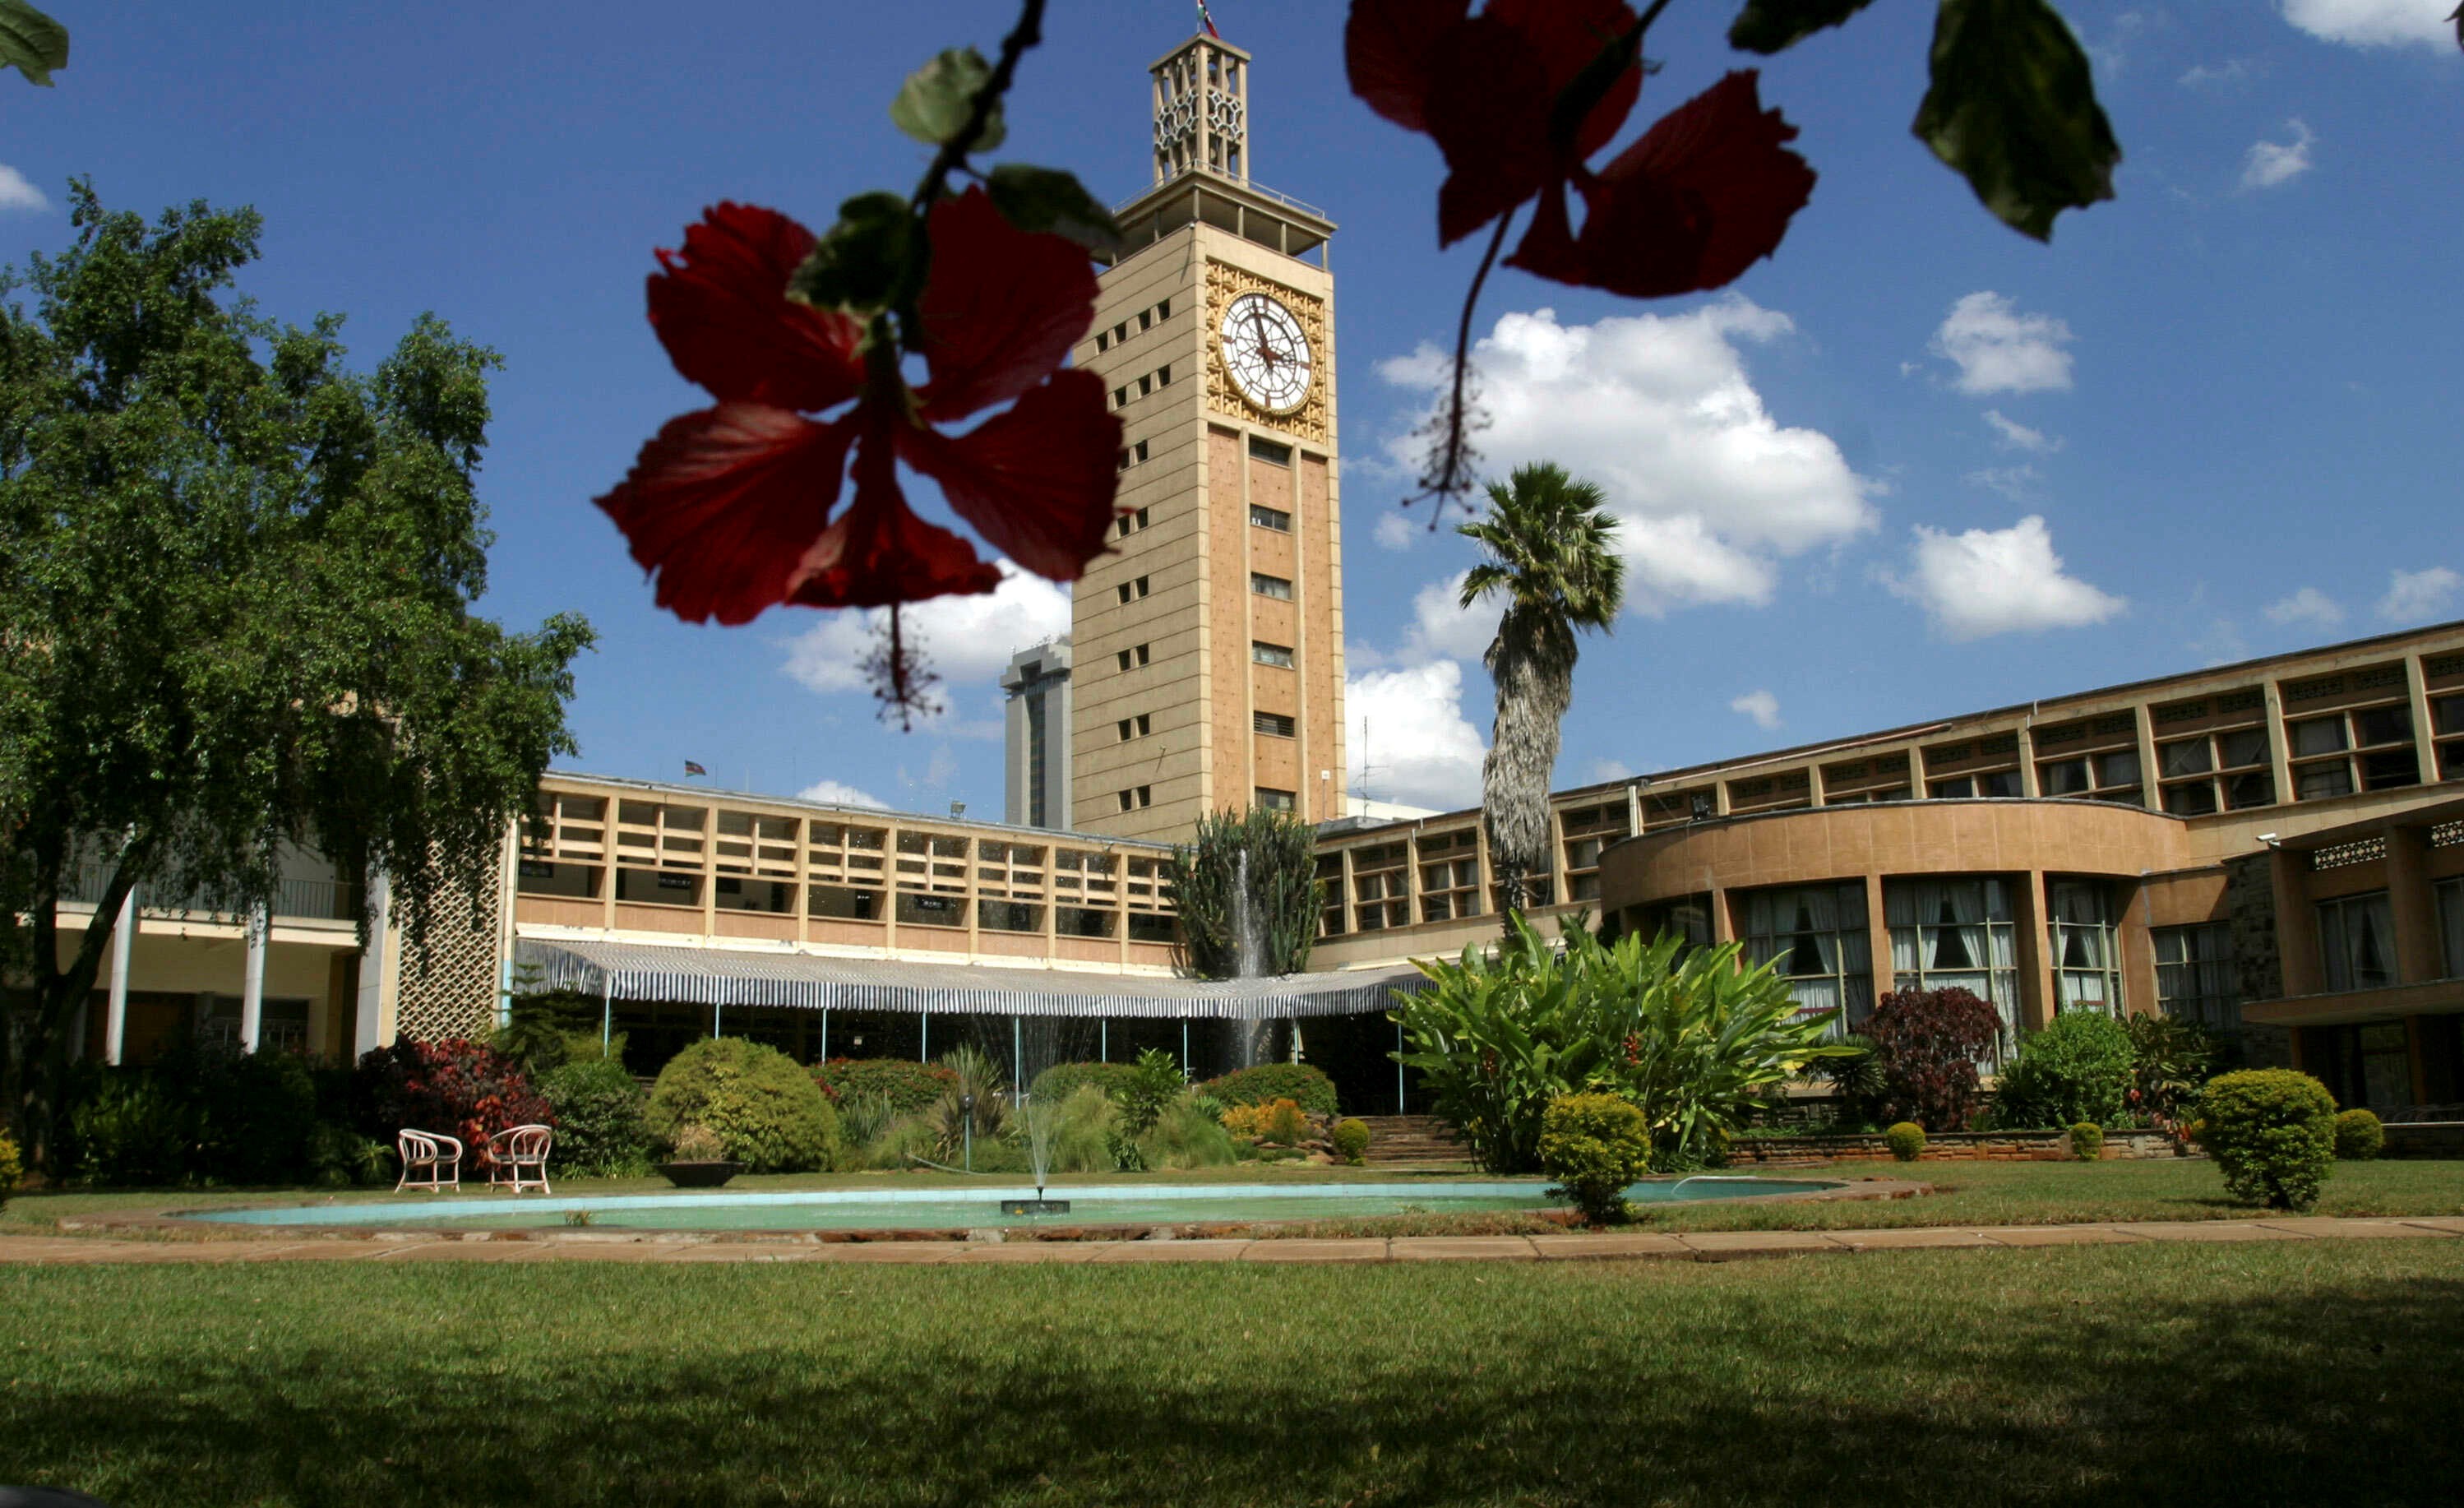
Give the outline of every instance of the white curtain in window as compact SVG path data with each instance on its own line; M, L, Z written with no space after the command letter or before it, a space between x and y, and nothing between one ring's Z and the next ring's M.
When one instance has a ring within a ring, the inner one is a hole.
M1828 889L1811 889L1799 893L1797 920L1801 927L1810 927L1813 942L1824 975L1836 975L1838 971L1839 960L1837 931L1839 921L1836 892Z

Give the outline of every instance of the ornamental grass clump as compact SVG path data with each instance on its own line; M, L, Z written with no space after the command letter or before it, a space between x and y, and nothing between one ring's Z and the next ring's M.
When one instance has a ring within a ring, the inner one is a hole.
M2337 1112L2332 1096L2318 1079L2293 1070L2258 1070L2226 1074L2209 1082L2201 1098L2193 1136L2222 1170L2228 1191L2243 1202L2298 1211L2311 1208L2333 1165Z
M1920 1160L1926 1143L1926 1136L1923 1127L1912 1122L1903 1121L1890 1126L1883 1134L1885 1143L1895 1160L1902 1163L1912 1163Z
M2381 1119L2366 1108L2354 1108L2341 1113L2335 1117L2333 1138L2335 1157L2341 1161L2369 1161L2379 1157L2385 1144L2385 1134Z
M1649 1170L1654 1147L1649 1125L1644 1114L1620 1097L1607 1094L1583 1094L1558 1098L1545 1110L1538 1149L1542 1170L1556 1182L1548 1193L1572 1203L1591 1225L1621 1224L1629 1215L1623 1192Z
M2099 1161L2101 1157L2104 1138L2102 1128L2094 1122L2082 1121L2069 1127L2067 1134L2074 1158L2083 1161Z
M806 1071L777 1049L742 1038L706 1038L690 1045L666 1066L651 1092L644 1121L651 1137L672 1144L684 1126L707 1126L720 1137L728 1157L757 1173L829 1170L841 1165L845 1152L837 1115Z

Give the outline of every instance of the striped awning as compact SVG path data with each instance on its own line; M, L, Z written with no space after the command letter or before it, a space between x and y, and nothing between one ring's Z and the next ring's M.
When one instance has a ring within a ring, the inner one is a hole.
M631 1001L947 1014L1257 1020L1381 1012L1397 990L1415 991L1428 982L1412 966L1226 981L817 956L798 953L625 942L517 939L514 962L538 968L537 987Z

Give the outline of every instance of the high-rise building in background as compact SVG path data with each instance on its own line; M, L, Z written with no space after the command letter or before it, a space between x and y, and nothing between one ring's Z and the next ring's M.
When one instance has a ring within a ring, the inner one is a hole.
M1071 721L1071 640L1064 635L1015 654L1000 679L1007 698L1004 732L1004 820L1012 825L1066 830L1070 827L1071 775L1068 743Z
M1249 179L1248 54L1211 36L1196 37L1155 64L1153 72L1154 186L1119 211L1127 244L1103 276L1094 326L1073 359L1103 377L1125 428L1114 546L1075 585L1069 828L1120 835L1180 838L1209 810L1268 806L1318 822L1345 814L1343 624L1329 218Z

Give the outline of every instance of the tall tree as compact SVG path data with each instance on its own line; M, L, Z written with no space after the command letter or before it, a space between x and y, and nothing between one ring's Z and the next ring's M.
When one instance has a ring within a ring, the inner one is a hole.
M1466 610L1492 593L1503 593L1506 608L1485 659L1494 684L1496 712L1491 748L1483 765L1483 801L1492 866L1509 917L1528 906L1531 876L1550 872L1549 784L1560 749L1561 721L1570 704L1579 629L1609 632L1622 602L1625 564L1615 543L1616 523L1596 484L1574 479L1553 462L1518 467L1507 483L1490 482L1486 515L1457 529L1482 545L1485 557L1466 574L1460 602Z
M417 939L441 902L489 888L506 822L528 806L547 760L575 747L563 721L573 659L593 637L582 618L558 614L534 633L511 634L471 610L484 588L489 535L474 486L489 413L486 375L500 360L424 315L372 373L348 371L336 315L304 329L265 321L234 289L234 274L256 255L260 217L195 203L157 220L106 211L82 180L70 186L76 244L61 255L0 270L0 976L18 987L0 994L0 1116L45 1142L78 1007L91 992L118 910L133 884L270 904L286 846L313 845L349 876L383 870L399 918ZM72 896L95 905L81 928L60 906Z

